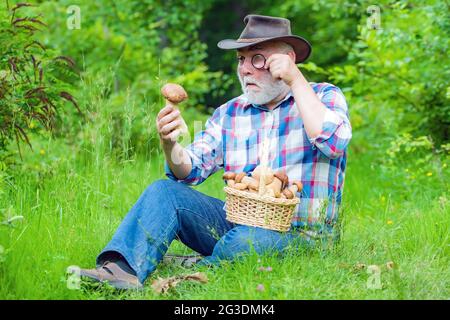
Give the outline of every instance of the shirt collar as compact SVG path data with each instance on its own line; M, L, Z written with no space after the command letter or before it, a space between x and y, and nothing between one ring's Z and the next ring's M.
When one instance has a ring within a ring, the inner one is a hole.
M243 103L243 108L246 108L252 106L259 109L266 111L269 111L269 109L264 105L253 104L249 102L248 101L245 97L245 95L242 95ZM289 91L285 97L271 110L274 110L278 108L278 107L286 101L294 97L292 91Z

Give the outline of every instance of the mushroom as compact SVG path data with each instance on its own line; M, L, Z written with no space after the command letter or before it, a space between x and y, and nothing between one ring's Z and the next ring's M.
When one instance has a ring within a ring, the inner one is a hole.
M247 176L245 172L240 172L242 173L236 174L235 178L235 182L240 183L242 182L243 178Z
M233 185L233 189L234 188L238 190L246 190L248 187L248 185L244 183L237 183L237 182Z
M274 172L274 177L272 182L266 186L266 190L272 190L275 197L278 198L281 196L281 192L284 188L284 187L288 182L288 178L286 174L282 172L276 172L275 174Z
M261 170L265 169L264 176L264 181L266 185L272 183L274 176L272 169L268 167L258 166L257 166L252 173L252 177L256 179L258 181L260 180L261 172L262 174Z
M278 198L281 196L281 192L288 183L288 177L285 173L281 172L276 172L275 174L274 172L274 177L272 182L266 186L266 190L272 190L275 197Z
M294 193L288 188L289 189L284 189L282 192L282 196L283 194L286 198L287 199L293 199L294 197Z
M280 180L282 184L281 186L281 190L288 186L289 183L289 179L287 175L283 172L277 172L273 175Z
M161 92L163 96L164 96L166 100L166 104L171 106L175 109L179 110L177 105L188 98L187 94L183 87L177 84L171 83L167 83L161 88ZM187 126L183 118L180 115L181 124L177 127L180 131L182 135L188 132Z
M241 181L242 183L246 183L248 185L249 189L258 190L259 186L259 181L251 177L246 176L244 177L243 177Z
M235 179L234 181L236 174L233 172L225 172L223 176L223 178L226 182L228 187L233 187L235 183Z
M300 192L302 191L303 187L302 183L299 181L293 181L293 184L288 188L294 195L298 192Z

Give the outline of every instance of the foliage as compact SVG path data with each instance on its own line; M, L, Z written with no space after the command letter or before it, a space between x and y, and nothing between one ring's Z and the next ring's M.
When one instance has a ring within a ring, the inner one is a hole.
M64 100L70 101L79 111L78 106L72 95L68 92L70 88L65 77L71 76L70 69L74 67L74 63L70 58L58 55L45 47L37 38L36 33L41 32L46 26L39 15L25 15L22 11L32 5L24 3L20 3L11 8L3 6L0 9L0 41L1 45L0 74L0 151L5 152L11 140L15 138L20 152L19 140L24 141L32 148L27 133L41 129L51 130L54 126L59 108L63 105Z
M426 136L422 136L415 138L409 133L404 133L392 140L389 147L386 151L386 155L379 161L374 162L379 164L380 174L390 178L386 182L393 186L397 191L397 193L402 195L406 198L415 198L423 191L422 188L417 188L417 185L425 186L430 184L433 180L433 189L438 193L442 190L449 190L448 182L450 179L448 167L450 164L450 150L449 145L443 145L438 149L431 138Z
M191 97L180 106L192 133L194 120L204 121L215 107L239 93L235 74L233 53L216 49L217 40L238 37L244 15L251 13L284 16L292 20L293 33L304 36L314 45L311 60L299 66L310 81L329 81L341 87L347 99L354 133L347 164L344 201L345 223L341 249L328 253L297 250L283 258L250 256L235 264L225 264L220 270L208 269L209 285L200 287L180 286L168 298L273 299L299 298L306 299L440 299L449 297L449 164L450 144L448 140L449 102L448 67L448 1L377 1L381 11L381 30L367 28L369 1L257 0L128 1L39 0L39 7L20 7L14 17L24 19L14 24L11 16L15 3L0 11L0 38L2 57L0 61L0 126L5 147L14 138L27 141L16 124L22 128L34 149L23 148L23 161L13 166L17 154L13 147L0 149L0 297L6 299L160 299L149 290L118 295L104 289L95 291L69 290L65 273L69 264L92 268L95 257L109 240L127 212L150 183L164 176L163 160L155 127L155 116L165 103L158 90L167 81L182 83ZM361 264L385 266L387 261L394 261L396 269L382 270L382 290L367 290L368 273L357 269ZM221 175L215 175L196 189L213 197L223 199ZM157 277L186 272L173 266L159 266L148 282ZM60 92L72 92L83 118L74 107L59 113L64 99L75 100ZM77 18L70 6L80 8L80 29L68 28L68 20ZM187 247L175 242L169 249L186 253ZM26 100L26 93L42 85L35 96ZM272 266L271 272L260 272L260 264ZM254 290L263 283L266 291ZM46 99L56 107L46 108Z
M57 2L45 1L42 5L49 12L57 12L49 17L52 23L49 32L43 36L43 41L82 62L82 80L79 84L78 96L83 97L80 103L87 112L86 122L79 122L76 118L68 117L64 127L59 128L59 135L91 152L98 147L93 143L98 135L102 136L103 154L110 153L111 157L128 158L136 153L147 154L154 153L159 144L154 125L157 112L163 107L164 101L160 93L160 87L166 82L177 82L183 85L189 94L189 100L182 104L183 115L188 123L203 117L201 113L204 109L204 94L211 91L224 92L227 87L222 85L223 74L219 72L210 72L204 62L206 46L198 40L198 28L203 15L210 5L210 1L156 1L152 0L140 1L107 1L63 1ZM67 10L72 4L80 8L80 29L66 28L67 20L74 18Z
M359 27L359 39L352 46L348 61L343 67L336 67L332 72L332 79L347 88L348 97L351 101L354 129L365 129L366 141L378 140L382 137L395 137L408 132L414 137L430 136L437 147L450 140L450 97L449 93L450 65L448 55L450 44L448 33L450 22L448 1L428 1L413 1L383 2L381 13L381 29L375 30L367 28L364 18Z

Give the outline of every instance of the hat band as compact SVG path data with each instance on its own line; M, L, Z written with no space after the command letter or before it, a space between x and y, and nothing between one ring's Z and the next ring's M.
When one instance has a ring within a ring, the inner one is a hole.
M237 42L249 43L252 42L261 41L269 39L270 38L254 38L250 39L237 39Z

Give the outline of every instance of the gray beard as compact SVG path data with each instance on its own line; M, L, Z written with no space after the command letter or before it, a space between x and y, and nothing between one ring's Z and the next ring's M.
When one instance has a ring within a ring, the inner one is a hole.
M254 104L260 105L264 105L272 101L283 93L288 91L288 85L282 80L274 80L270 73L267 73L262 81L256 81L253 77L247 76L241 77L238 71L237 74L240 82L243 93L248 102ZM262 91L258 93L246 88L246 83L251 82L257 84Z

